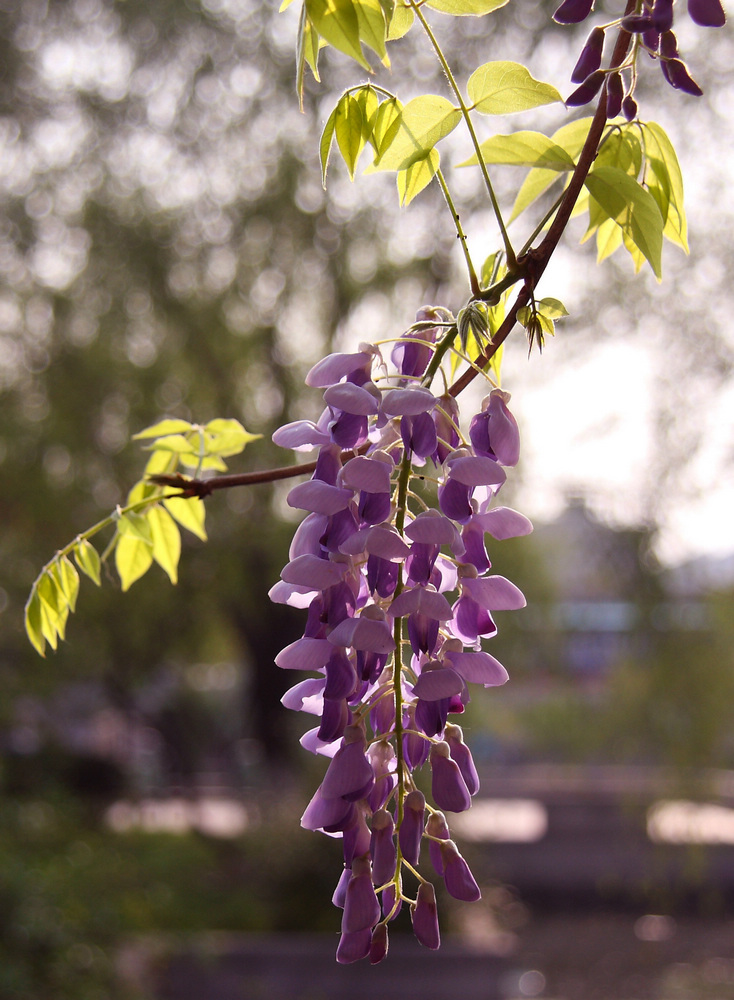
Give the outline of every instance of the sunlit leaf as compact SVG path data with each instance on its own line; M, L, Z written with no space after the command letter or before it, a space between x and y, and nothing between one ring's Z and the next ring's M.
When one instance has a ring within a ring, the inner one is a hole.
M304 4L300 16L296 50L296 90L299 100L299 106L303 111L303 93L305 74L305 66L309 65L315 79L319 82L318 65L319 43L318 34L314 29L309 18Z
M58 559L55 563L57 578L63 593L71 611L74 613L79 590L79 575L71 562L66 555Z
M379 0L355 0L355 8L358 20L359 34L361 41L378 54L384 65L389 68L390 64L385 45L387 30L387 24L384 12Z
M388 98L379 105L369 137L369 140L375 151L375 162L384 154L400 130L403 107L400 101L396 98Z
M439 141L452 132L461 119L461 112L445 98L437 95L422 95L412 100L405 105L402 111L399 131L387 149L376 160L374 165L367 170L405 170L414 162L425 159L430 160L427 155Z
M550 297L544 297L536 303L538 310L551 319L558 319L569 315L567 310L561 301L556 298Z
M119 518L117 524L118 531L121 537L131 536L150 546L152 545L152 539L150 525L147 517L143 515L133 512L129 512Z
M608 136L601 145L595 161L595 167L604 166L617 167L636 179L640 172L642 164L642 149L638 136L630 129L620 130L616 129Z
M430 182L438 169L440 157L437 150L432 149L422 158L414 161L406 168L397 172L397 184L401 205L408 205Z
M350 94L345 94L339 101L336 109L335 128L335 133L338 146L346 165L351 179L353 179L357 162L365 144L365 123L362 109L358 100Z
M326 177L328 166L335 130L338 104L332 111L328 118L321 135L319 148L322 177L322 183L325 188L326 184Z
M601 166L590 171L585 183L592 197L623 230L645 256L657 277L661 278L661 265L663 221L655 199L636 181L620 168Z
M41 656L45 656L45 640L42 629L42 624L41 603L37 588L34 586L25 609L25 625L26 633L31 643Z
M472 73L467 84L467 92L473 108L484 114L506 114L524 111L553 102L562 102L562 97L555 87L534 79L526 68L518 63L506 61L485 63Z
M153 563L152 545L131 534L119 536L115 549L115 563L120 578L123 591L127 591L133 583L145 574Z
M316 31L332 46L355 60L366 69L370 70L369 64L365 58L361 48L359 28L359 19L352 0L304 0L308 15Z
M426 0L426 5L437 11L456 16L482 16L506 5L510 0Z
M150 454L145 467L145 476L152 476L174 472L178 464L178 460L176 456L170 452L159 450L153 450Z
M398 3L390 20L387 36L388 41L397 40L405 36L413 25L415 16L412 8L407 7L402 4Z
M186 498L178 497L173 497L163 501L163 505L181 526L185 528L203 541L207 541L207 535L205 529L205 506L203 501L197 497Z
M241 453L250 442L263 438L261 434L252 434L246 431L240 422L234 419L217 418L209 422L204 426L205 446L206 455L231 456Z
M75 561L80 570L83 572L99 586L101 585L100 570L101 566L99 554L93 545L88 540L82 539L76 543L73 554Z
M507 135L496 135L482 143L480 147L484 162L494 164L502 164L537 167L557 171L573 170L575 163L565 149L543 134L535 131L520 131ZM478 165L479 160L475 154L458 166Z
M181 545L180 532L173 518L166 510L158 506L150 509L147 514L147 520L150 526L152 541L152 552L154 560L164 569L173 584L177 584L177 570L180 557Z
M650 122L642 125L645 157L644 183L657 203L664 221L664 236L688 252L687 233L687 224L684 207L683 181L679 163L673 146L664 130L656 123Z
M194 425L184 420L180 419L167 418L132 436L134 440L162 437L168 435L184 434L194 429Z

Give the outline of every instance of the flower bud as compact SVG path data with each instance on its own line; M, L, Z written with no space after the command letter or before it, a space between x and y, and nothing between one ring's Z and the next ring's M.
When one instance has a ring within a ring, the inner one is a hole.
M446 741L431 746L430 757L432 773L432 796L439 809L455 812L466 811L471 805L471 796L457 764L450 756L450 749Z
M373 929L369 953L370 963L374 965L379 963L386 957L388 950L388 936L387 927L385 923L380 923Z
M616 118L620 113L624 96L624 89L621 77L619 73L615 73L608 77L606 88L607 99L606 112L608 119Z
M669 59L671 60L661 62L661 66L663 74L666 79L675 89L679 89L692 96L700 96L704 93L699 86L691 77L684 63L679 59Z
M448 840L440 845L444 869L444 879L446 888L450 895L459 900L470 902L476 901L481 898L481 892L465 860L458 851L453 841Z
M725 24L726 18L723 8L719 0L688 0L688 12L693 21L699 26L714 27L720 27Z
M579 23L584 20L589 14L593 7L594 0L564 0L564 2L558 7L553 15L553 19L558 23L563 24Z
M637 103L631 95L627 95L624 99L622 105L622 112L627 121L631 122L637 117L638 111Z
M589 75L577 89L566 99L565 104L570 107L581 106L590 102L600 90L606 75L603 70L597 70Z
M412 923L414 933L419 942L426 947L433 950L438 949L440 945L440 936L434 887L431 883L423 882L418 888L416 904L411 908Z
M605 35L603 27L595 27L589 35L571 75L571 81L575 83L581 83L593 72L600 69Z
M424 823L425 799L423 793L418 790L413 790L406 796L404 812L398 836L401 852L406 861L415 867L418 863Z

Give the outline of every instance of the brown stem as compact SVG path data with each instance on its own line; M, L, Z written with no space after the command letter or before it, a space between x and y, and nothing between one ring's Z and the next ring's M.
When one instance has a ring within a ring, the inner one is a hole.
M316 461L303 464L240 474L223 475L207 479L189 479L179 474L169 475L156 475L149 477L149 481L161 486L165 486L182 490L179 496L185 498L198 497L202 498L210 495L217 490L241 486L259 484L311 474L316 470Z

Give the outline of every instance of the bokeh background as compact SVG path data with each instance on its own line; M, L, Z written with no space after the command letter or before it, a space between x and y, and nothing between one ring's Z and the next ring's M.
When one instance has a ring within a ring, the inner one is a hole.
M529 359L520 335L506 350L503 379L521 424L525 454L507 498L537 521L535 535L494 546L493 565L527 592L528 610L503 617L492 649L512 674L505 689L477 693L465 721L484 784L461 837L485 895L475 907L440 901L445 946L439 958L419 950L406 920L397 924L387 964L354 972L332 964L340 914L329 905L340 864L339 845L298 828L298 818L324 766L297 747L305 724L278 703L289 680L272 665L275 654L303 630L299 613L268 602L295 527L282 484L228 491L207 501L209 543L187 539L177 588L156 568L124 595L110 575L100 590L84 584L65 646L41 661L22 630L22 607L36 573L54 551L122 501L145 461L129 436L166 414L199 421L233 416L264 437L231 467L245 471L291 460L268 441L279 424L319 410L319 399L302 385L308 367L327 351L401 333L421 304L462 305L462 262L432 187L403 211L387 174L350 180L336 162L322 191L316 140L321 123L355 70L325 51L322 88L309 79L302 115L295 96L293 55L297 9L237 0L0 0L0 997L16 1000L187 999L395 995L444 982L465 997L662 998L734 997L734 545L732 446L732 45L731 32L696 29L678 12L680 48L707 95L698 101L666 89L653 62L640 80L642 116L661 122L678 149L687 187L692 255L666 249L662 285L616 256L598 268L578 220L539 289L564 301L570 313L544 352ZM553 25L551 2L516 1L484 20L432 18L460 78L487 58L515 58L564 92L585 32ZM399 43L394 72L376 78L406 97L445 86L428 47L416 31ZM498 249L497 233L472 169L450 173L476 258ZM523 118L522 126L555 130L565 118L563 109ZM508 168L496 177L507 204L519 177ZM444 162L467 156L459 143Z

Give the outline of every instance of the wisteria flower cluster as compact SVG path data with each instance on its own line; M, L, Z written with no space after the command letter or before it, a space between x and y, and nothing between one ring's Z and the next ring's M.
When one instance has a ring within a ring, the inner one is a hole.
M693 96L701 96L703 92L680 57L676 35L673 31L674 19L674 0L642 0L637 11L614 22L638 38L641 46L651 57L659 62L665 80L673 87ZM622 113L630 122L637 116L637 104L633 96L636 79L635 73L630 73L626 83L620 70L606 71L601 69L606 27L596 26L590 33L572 73L571 81L580 85L565 102L570 106L579 106L589 103L606 83L607 118L613 118ZM705 27L722 27L725 23L726 17L720 0L688 0L688 13L695 24ZM594 0L565 0L554 13L555 21L565 24L581 22L588 17L594 7Z
M303 747L330 758L324 779L302 815L301 826L342 838L344 867L332 900L344 911L337 961L383 960L388 948L387 926L406 902L410 906L414 934L429 949L440 946L434 885L419 872L421 846L426 842L430 863L452 897L478 900L480 889L450 835L446 814L468 810L479 786L476 768L460 727L447 720L462 713L469 700L469 682L492 688L508 680L504 667L481 647L481 639L497 633L493 612L524 607L524 595L506 578L492 573L485 541L528 534L533 528L525 516L494 501L519 453L519 433L504 391L494 387L462 436L457 401L448 393L435 397L430 388L440 347L457 329L446 310L425 308L392 352L393 376L376 347L362 344L356 353L331 354L311 368L306 384L324 389L325 408L318 422L300 420L278 429L273 441L294 450L319 450L313 477L290 490L287 503L307 514L294 535L289 560L271 594L272 600L308 609L304 636L280 652L277 665L316 674L292 687L282 699L286 707L318 716L320 722L301 739ZM434 480L437 488L433 507L414 488L417 480ZM417 785L416 774L428 762L432 804ZM406 873L418 884L412 897L403 884Z

